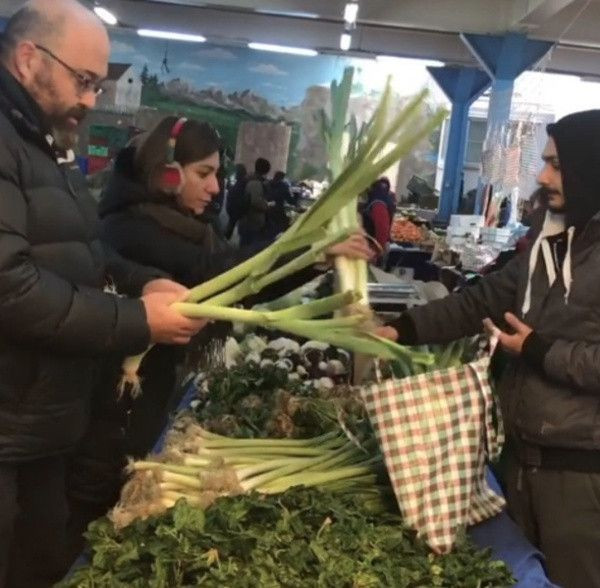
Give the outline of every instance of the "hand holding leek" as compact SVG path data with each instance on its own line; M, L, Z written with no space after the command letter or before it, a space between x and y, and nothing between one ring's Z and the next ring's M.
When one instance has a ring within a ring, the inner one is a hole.
M152 343L174 344L185 344L207 324L207 320L202 318L189 318L182 315L175 310L174 304L182 300L182 295L174 292L155 291L143 295L141 299L146 313L146 320L150 330L150 338Z

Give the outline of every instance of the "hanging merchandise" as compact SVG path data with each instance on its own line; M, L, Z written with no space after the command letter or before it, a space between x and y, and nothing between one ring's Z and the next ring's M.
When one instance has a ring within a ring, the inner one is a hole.
M549 113L541 112L545 91L540 79L527 83L532 86L530 91L520 93L533 97L527 102L513 105L512 112L513 118L500 126L494 125L488 128L483 147L481 167L481 179L488 188L492 184L495 199L509 198L510 218L507 225L516 226L518 222L519 199L528 198L536 186L536 177L540 167L540 140L545 134L545 126L555 118ZM591 0L586 0L579 10L565 26L558 36L556 46L579 19L590 4ZM552 47L533 69L535 73L545 73L553 57ZM483 208L486 218L486 226L495 226L495 208L484 204Z
M487 183L492 184L498 183L500 181L502 174L502 162L500 152L498 149L490 148L484 150L482 154L482 177Z
M503 187L507 190L509 190L519 185L521 173L521 147L519 143L512 145L505 150L504 157L504 176L502 182Z

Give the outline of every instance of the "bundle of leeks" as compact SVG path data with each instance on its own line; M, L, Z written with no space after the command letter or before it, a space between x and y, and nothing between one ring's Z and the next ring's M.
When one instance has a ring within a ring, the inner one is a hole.
M196 423L188 422L168 435L165 451L152 459L132 462L128 468L133 475L123 488L120 500L110 515L116 527L124 527L137 518L146 518L173 506L179 499L184 498L191 504L205 509L220 496L237 495L255 490L263 494L281 493L294 486L316 486L332 490L359 492L376 500L381 491L377 486L378 471L382 466L381 456L373 443L367 443L367 449L358 446L340 432L333 432L309 439L236 439L210 433Z
M416 352L372 334L372 324L367 313L354 311L359 300L365 301L366 283L366 266L362 264L350 265L339 261L338 270L342 286L339 293L307 305L300 305L274 312L246 310L231 307L251 295L260 292L263 288L315 263L330 246L343 241L359 229L355 211L357 197L388 169L438 126L446 115L442 109L424 123L416 115L423 110L426 92L421 93L388 123L392 89L388 81L383 97L360 142L353 145L353 151L342 157L343 164L333 164L341 172L333 177L332 184L309 210L301 216L270 246L234 268L192 289L185 302L175 303L174 307L185 316L243 322L329 343L356 352L389 359L400 357L412 362L429 363L433 360L429 355ZM140 384L137 372L144 354L125 360L121 391L131 387L132 396L140 392ZM328 142L331 156L343 142L344 126L336 123ZM333 319L315 318L343 309L350 309ZM278 266L281 257L299 253L294 259ZM385 151L390 142L397 143L393 149ZM339 220L339 212L344 210L344 223ZM340 117L344 119L348 104ZM348 83L346 73L343 85Z

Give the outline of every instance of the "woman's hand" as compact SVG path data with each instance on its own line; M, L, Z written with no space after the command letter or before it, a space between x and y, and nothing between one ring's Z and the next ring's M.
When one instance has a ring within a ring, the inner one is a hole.
M378 327L374 330L374 334L378 336L392 341L397 342L399 335L398 331L393 327L387 325Z
M343 256L353 259L361 259L367 261L373 261L376 256L363 233L355 233L344 241L330 247L326 252L329 257Z

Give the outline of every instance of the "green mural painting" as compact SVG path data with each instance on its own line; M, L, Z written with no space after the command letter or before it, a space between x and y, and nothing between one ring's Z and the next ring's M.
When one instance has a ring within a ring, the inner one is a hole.
M310 57L260 52L244 48L162 41L139 37L125 31L112 31L112 56L106 91L101 97L87 129L80 153L100 157L99 144L91 139L100 127L118 126L128 130L120 135L123 142L139 130L148 129L167 113L205 120L213 124L219 131L233 160L244 162L263 150L270 151L276 159L283 152L286 156L277 163L295 179L320 178L325 176L324 164L326 160L320 126L320 112L328 107L330 80L340 78L345 67L352 65L358 71L349 109L359 122L369 118L380 94L388 72L373 60L359 60L329 55ZM408 76L402 72L403 86L396 89L398 106L428 82L424 63L416 63ZM427 170L418 170L430 175L433 170L432 155L437 152L436 137L416 157ZM258 138L266 136L276 145L261 145ZM254 125L262 125L262 130L256 132L256 141L251 142ZM246 141L240 141L240 129L243 124ZM279 127L290 127L285 133L278 133ZM264 127L271 129L265 136Z

